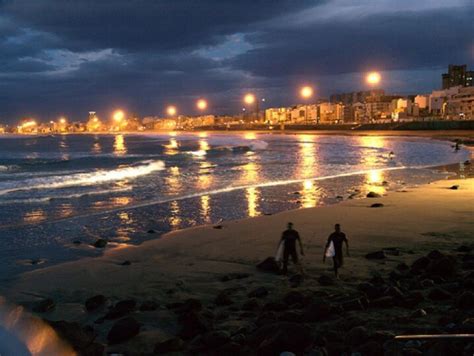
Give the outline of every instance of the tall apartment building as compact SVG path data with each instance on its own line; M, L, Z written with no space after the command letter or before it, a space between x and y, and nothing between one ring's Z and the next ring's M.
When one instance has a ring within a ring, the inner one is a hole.
M451 96L448 100L446 104L446 112L445 114L447 119L474 119L474 87L466 87L464 88L460 88L458 93Z
M474 71L467 70L467 65L454 65L450 64L448 68L448 73L442 73L442 88L446 89L457 86L468 87L472 87L474 84Z
M382 96L386 93L381 89L376 90L362 91L337 94L330 95L330 103L341 103L347 105L351 105L358 102L361 103L365 102L368 97L377 96Z

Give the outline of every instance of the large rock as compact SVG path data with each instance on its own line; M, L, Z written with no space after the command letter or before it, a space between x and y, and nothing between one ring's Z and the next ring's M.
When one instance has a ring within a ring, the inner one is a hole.
M381 196L381 195L372 191L371 191L365 196L368 198L380 198Z
M184 344L183 340L177 337L174 337L161 342L160 342L155 345L154 352L156 354L163 354L172 352L176 352L182 350L184 346Z
M115 344L124 342L132 338L138 334L141 326L139 322L132 317L127 317L117 321L112 327L107 335L107 339L109 344Z
M108 242L107 241L107 240L100 238L96 240L93 244L94 247L99 248L105 248Z
M280 267L278 263L276 261L274 257L268 257L263 261L256 266L259 270L266 272L275 273L279 273L280 271Z
M429 258L433 260L438 260L444 257L444 254L442 253L438 250L433 250L426 256Z
M367 259L372 260L377 259L375 260L385 259L386 257L384 251L380 250L381 251L377 251L366 254L365 257Z
M428 295L428 298L434 301L442 301L447 300L451 298L451 294L444 290L445 289L437 288L433 288Z
M426 273L432 276L451 277L456 274L456 260L452 258L448 257L440 257L430 263L427 269Z
M91 312L96 310L102 306L104 305L107 300L107 298L103 295L95 295L95 296L88 298L85 302L85 307L88 312Z
M126 300L120 301L113 306L107 313L104 317L104 319L115 319L119 318L128 314L134 310L136 306L136 301L132 299L128 299L130 300Z
M181 325L181 330L179 336L186 340L194 337L200 334L203 334L211 329L211 323L207 320L200 314L195 312L190 312L185 314L180 317L179 321Z
M465 291L459 296L456 304L459 309L467 310L472 309L474 308L474 293L469 291Z
M331 316L331 307L330 305L326 303L315 302L310 304L304 309L304 321L309 322L316 322L321 321L327 319Z
M291 291L285 295L283 299L286 304L289 305L300 304L304 304L306 298L305 297L301 292L293 291Z
M312 343L312 339L310 330L301 324L289 322L277 322L262 326L249 338L248 342L252 349L257 349L257 353L262 356L271 355L279 355L283 352L291 352L297 355L303 353Z
M220 330L216 331L212 331L207 333L203 335L203 342L206 347L212 349L219 347L231 341L231 338L228 332Z
M380 297L383 296L383 290L380 288L375 286L371 283L365 282L367 283L360 283L357 287L359 291L363 292L369 299L375 299Z
M263 298L267 296L269 292L268 292L267 288L263 287L259 287L248 293L248 297L251 298Z
M318 279L318 283L322 286L329 286L334 284L334 279L331 277L325 274L322 274Z
M424 256L423 256L414 261L411 267L412 274L413 273L418 274L425 270L429 265L431 262L431 261L428 257Z
M345 344L353 348L354 347L362 344L368 341L369 337L369 334L366 328L362 326L357 326L353 328L346 334L345 339Z
M95 342L94 341L96 336L92 330L81 327L81 325L75 322L69 322L61 320L62 321L47 321L62 340L66 340L73 349L81 355L100 356L104 353L104 346Z

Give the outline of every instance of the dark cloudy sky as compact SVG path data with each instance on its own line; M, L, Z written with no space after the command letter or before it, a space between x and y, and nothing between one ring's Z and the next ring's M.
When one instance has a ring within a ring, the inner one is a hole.
M173 0L0 0L0 121L9 122L30 114L45 121L63 114L75 119L83 119L89 110L95 110L104 117L117 107L142 115L161 115L167 103L176 104L181 112L195 114L194 102L201 94L208 99L214 113L236 113L242 109L241 97L248 90L265 97L268 106L287 105L298 101L296 88L305 83L313 84L320 98L335 92L364 89L363 74L369 70L380 70L384 76L383 87L391 92L406 93L427 92L440 86L440 75L450 63L466 63L474 67L474 0Z

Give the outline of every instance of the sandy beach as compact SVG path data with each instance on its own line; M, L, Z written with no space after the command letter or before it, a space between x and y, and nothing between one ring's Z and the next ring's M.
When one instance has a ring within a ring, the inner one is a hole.
M93 327L95 335L93 344L99 349L107 343L108 333L118 318L103 318L109 308L120 301L132 300L132 307L118 313L120 317L129 316L140 323L139 334L124 342L106 346L107 352L124 352L128 354L147 354L167 350L223 354L224 350L230 354L262 347L252 342L252 335L268 323L278 321L305 321L313 338L325 336L324 346L314 342L312 348L324 347L332 354L338 350L351 349L343 337L356 326L362 325L369 334L366 341L384 341L392 335L409 331L432 330L442 327L437 320L453 306L448 303L435 304L427 296L437 283L448 283L446 279L424 278L434 280L432 288L418 286L422 280L416 275L409 279L391 282L393 273L431 251L435 249L460 261L459 247L463 245L469 255L474 229L474 180L471 166L467 165L461 176L427 185L390 192L383 197L347 200L335 205L290 211L237 221L226 221L218 226L203 226L170 233L140 245L106 250L102 257L83 259L23 274L8 290L5 296L9 302L32 308L43 300L50 299L55 302L45 313L35 313L46 320L63 320ZM281 232L290 220L302 237L305 253L302 263L306 272L304 279L294 276L299 271L290 265L289 276L282 276L257 270L256 265L267 257L274 256ZM423 297L416 306L390 305L385 308L337 309L336 307L361 297L361 285L375 276L381 277L388 288L396 288L406 300L411 300L416 289ZM340 223L349 240L351 256L346 258L339 282L332 278L331 262L322 263L323 246L335 223ZM191 308L211 325L188 335L182 334L188 320L181 315L182 308ZM303 319L308 301L334 306L320 321ZM83 305L87 299L97 295L105 295L106 301L89 313ZM303 297L297 304L286 303L289 292ZM385 251L381 259L366 259L366 253ZM217 335L208 342L201 334L212 330ZM417 308L425 308L422 318L410 317ZM457 278L464 276L470 271L459 269ZM382 203L384 207L372 208L373 203ZM452 292L453 304L457 294L457 290ZM452 323L458 322L454 313ZM175 339L180 334L184 341ZM449 189L457 184L459 189ZM256 304L249 307L249 300ZM163 346L155 346L167 340Z

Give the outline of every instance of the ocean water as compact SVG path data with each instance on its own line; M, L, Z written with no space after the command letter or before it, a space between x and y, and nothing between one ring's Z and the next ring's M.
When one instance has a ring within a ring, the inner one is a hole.
M0 257L2 265L0 278L9 278L21 271L102 252L88 245L100 236L111 241L108 248L121 248L153 238L167 231L228 220L269 214L284 210L311 207L338 202L342 199L362 197L369 191L383 193L409 185L422 184L443 176L429 167L460 162L469 158L468 151L454 152L450 143L428 139L374 136L338 136L259 134L249 132L232 134L216 133L122 134L108 135L0 136Z

